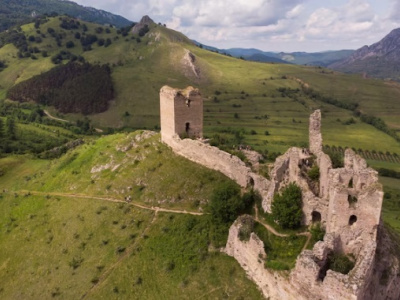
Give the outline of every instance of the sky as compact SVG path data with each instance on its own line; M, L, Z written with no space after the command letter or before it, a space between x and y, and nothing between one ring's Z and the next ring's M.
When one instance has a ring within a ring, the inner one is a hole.
M365 45L370 45L380 40L392 30L400 26L400 0L183 0L73 0L79 4L105 10L122 16L137 23L145 15L149 15L155 22L165 24L169 28L182 32L187 36L205 45L213 46L221 49L236 48L256 48L264 51L285 52L303 51L312 52L347 49L357 49Z

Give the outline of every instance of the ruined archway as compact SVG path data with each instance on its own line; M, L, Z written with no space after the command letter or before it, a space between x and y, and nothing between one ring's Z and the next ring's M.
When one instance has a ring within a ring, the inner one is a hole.
M322 222L320 221L322 220L321 213L317 211L313 211L312 214L312 223Z

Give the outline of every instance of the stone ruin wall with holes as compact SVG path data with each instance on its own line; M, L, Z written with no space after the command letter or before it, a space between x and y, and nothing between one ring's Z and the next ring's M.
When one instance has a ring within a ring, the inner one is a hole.
M319 220L326 230L324 240L315 244L313 250L304 250L297 259L295 268L291 271L286 281L278 276L274 276L275 282L271 279L271 275L280 273L264 269L260 259L260 247L256 249L253 243L240 241L237 234L240 227L239 220L232 225L227 243L226 252L236 258L249 275L258 285L266 297L276 299L400 299L400 276L399 259L394 254L387 233L381 223L380 216L383 197L382 187L379 183L376 171L367 167L366 161L347 148L345 155L343 168L334 169L329 156L322 151L321 120L321 113L318 109L310 117L309 141L310 149L291 148L283 155L278 157L271 172L271 182L263 202L263 210L270 212L274 194L293 181L302 189L303 205L303 223L309 225ZM342 253L354 255L355 267L346 275L327 269L328 257L329 253ZM313 164L318 165L320 172L319 183L314 183L306 174ZM271 287L275 286L275 290L271 292Z
M387 233L380 222L380 216L383 194L376 172L366 166L366 162L351 150L346 150L344 168L333 169L329 156L322 151L321 114L319 110L310 115L310 128L309 133L310 149L291 148L283 155L277 158L268 180L253 172L238 158L198 140L183 139L179 136L202 137L203 114L202 101L199 91L190 87L184 90L179 90L164 86L160 92L161 122L161 140L170 146L174 152L190 160L212 169L219 171L235 181L242 187L252 185L262 195L264 211L270 212L273 196L289 183L294 182L301 188L303 197L303 223L308 225L315 221L320 221L326 229L324 240L317 243L312 250L304 250L298 257L295 267L287 277L278 272L266 269L261 258L268 255L264 250L263 242L253 233L249 242L241 242L238 236L240 222L236 221L231 227L225 251L239 262L249 276L259 287L267 299L400 299L400 273L399 260L393 253L393 248ZM355 256L355 267L346 275L326 269L328 254L334 252L341 252ZM320 172L320 178L317 184L311 181L306 174L312 164L318 164Z

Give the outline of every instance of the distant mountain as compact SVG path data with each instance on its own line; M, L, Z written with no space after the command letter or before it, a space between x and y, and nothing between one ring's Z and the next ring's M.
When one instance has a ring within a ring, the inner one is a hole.
M261 53L256 53L245 57L245 59L252 61L265 62L282 63L286 64L291 62L288 62L279 58L274 57L272 56L268 56Z
M36 16L44 14L50 14L54 13L61 14L66 14L85 21L103 24L111 24L118 27L124 27L132 24L132 22L122 17L105 11L79 5L71 1L55 0L1 0L0 13L0 31L3 31L15 25L20 24L32 19Z
M363 73L368 76L383 78L389 78L397 80L400 80L400 28L393 30L380 41L370 46L363 46L346 59L335 63L328 67L345 72L354 73Z
M212 51L227 54L236 57L241 57L247 60L265 62L288 63L302 65L310 65L327 67L327 66L344 59L350 56L355 50L347 50L329 51L312 53L302 52L268 52L253 48L240 48L220 49L210 46L203 45L195 41L194 41L197 45L201 45L202 48Z
M283 52L279 53L279 57L283 60L287 61L291 63L302 65L306 65L323 66L325 67L333 63L344 59L350 56L355 50L339 50L337 51L328 51L311 53L303 52L299 52L285 53Z

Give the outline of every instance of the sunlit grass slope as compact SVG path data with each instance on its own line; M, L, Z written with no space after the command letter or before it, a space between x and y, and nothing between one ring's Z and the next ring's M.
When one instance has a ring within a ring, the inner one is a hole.
M153 207L162 207L186 212L201 212L215 187L229 179L219 173L204 168L173 154L169 148L160 143L158 134L139 131L134 133L110 135L96 139L88 139L85 144L52 161L15 156L0 159L0 241L2 248L0 255L0 298L5 299L81 299L188 299L194 296L218 299L228 297L248 299L261 299L260 293L234 259L210 247L210 229L213 225L208 215L198 216L158 211ZM125 202L125 198L130 196L131 202Z

